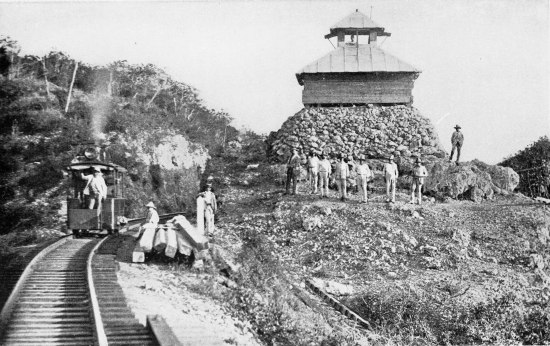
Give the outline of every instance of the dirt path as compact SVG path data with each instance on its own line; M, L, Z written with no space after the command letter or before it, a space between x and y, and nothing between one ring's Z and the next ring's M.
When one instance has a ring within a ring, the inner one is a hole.
M146 316L152 314L162 315L175 334L183 345L259 345L254 336L250 331L247 324L232 317L219 302L206 295L201 295L194 292L203 289L209 289L214 284L218 289L223 290L222 286L211 282L209 274L202 274L194 272L182 265L168 264L149 262L142 264L128 263L129 253L133 247L133 237L127 235L118 255L120 267L118 274L119 282L125 294L129 306L141 323L145 324Z

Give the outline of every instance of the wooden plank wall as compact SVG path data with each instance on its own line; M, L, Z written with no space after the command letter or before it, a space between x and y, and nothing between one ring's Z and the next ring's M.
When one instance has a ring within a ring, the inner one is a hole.
M302 100L305 105L326 104L383 104L410 103L412 100L412 90L416 76L413 74L389 74L385 74L369 75L365 74L361 75L339 74L333 75L318 75L304 76L304 87L302 96Z

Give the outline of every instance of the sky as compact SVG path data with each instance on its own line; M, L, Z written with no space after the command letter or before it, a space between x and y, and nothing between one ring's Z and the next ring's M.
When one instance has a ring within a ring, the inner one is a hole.
M227 111L235 119L234 124L262 133L278 130L284 121L302 108L301 89L294 74L303 67L335 49L324 36L332 25L357 9L366 14L393 35L379 40L380 47L422 71L413 88L414 106L433 123L446 150L450 151L450 136L456 123L461 125L465 137L462 160L478 159L494 164L524 148L544 135L550 135L549 44L549 0L430 0L290 1L272 0L243 1L81 2L4 2L0 1L0 33L18 41L24 54L42 55L52 50L60 50L83 62L100 65L124 59L131 63L152 63L162 68L176 79L196 87L208 107Z

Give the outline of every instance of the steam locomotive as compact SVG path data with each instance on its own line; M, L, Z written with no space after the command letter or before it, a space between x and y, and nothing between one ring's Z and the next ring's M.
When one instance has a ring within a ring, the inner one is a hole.
M116 232L126 224L125 213L125 202L124 175L128 172L125 168L111 162L106 147L94 143L90 143L79 146L77 155L71 162L67 169L70 174L72 192L67 198L67 228L72 231L75 238L91 232L100 234ZM92 175L95 168L100 170L107 186L107 196L98 209L88 209L90 196L85 192L87 181L86 176Z

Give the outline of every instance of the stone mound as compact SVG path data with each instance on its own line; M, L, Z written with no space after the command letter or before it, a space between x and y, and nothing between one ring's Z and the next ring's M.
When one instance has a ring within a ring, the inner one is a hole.
M349 107L324 107L303 109L285 121L279 131L271 133L267 141L268 147L268 154L273 161L283 161L292 149L297 149L305 153L312 151L327 154L333 159L343 153L348 156L357 156L362 154L370 158L381 158L393 154L404 159L409 159L416 156L431 160L444 157L445 153L440 143L436 132L429 119L422 116L415 107L400 105L399 106Z

